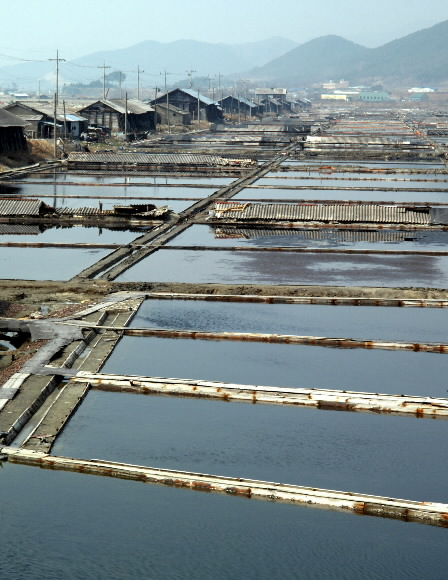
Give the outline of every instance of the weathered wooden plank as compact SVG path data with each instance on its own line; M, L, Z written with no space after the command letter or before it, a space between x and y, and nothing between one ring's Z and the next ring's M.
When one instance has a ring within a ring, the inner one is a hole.
M334 347L339 348L358 348L392 350L405 350L419 352L448 353L448 344L432 343L417 343L394 341L362 340L347 338L271 334L265 333L250 333L216 332L162 329L115 327L115 330L120 331L126 336L152 337L176 339L216 340L229 341L254 342ZM91 325L81 322L65 323L65 324L80 326L84 328L94 327L98 329L109 330L113 327Z
M376 516L415 522L448 528L448 505L434 502L421 502L307 487L255 480L211 475L200 473L170 470L97 460L86 460L55 456L51 456L41 452L3 447L0 451L10 462L38 466L42 468L86 473L176 487L189 488L193 490L221 493L268 501L286 502L293 504L306 504L327 509L349 511L364 515Z
M328 410L336 410L358 412L383 413L401 415L411 415L421 418L448 418L448 399L372 393L326 389L302 388L290 388L234 384L219 382L167 378L113 375L80 371L70 379L72 383L88 382L92 388L110 391L130 392L140 394L161 394L173 396L183 396L215 399L225 401L234 401L267 404L293 405Z

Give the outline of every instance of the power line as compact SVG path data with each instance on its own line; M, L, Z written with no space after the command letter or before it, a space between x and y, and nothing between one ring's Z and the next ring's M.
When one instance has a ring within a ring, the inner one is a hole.
M0 53L0 57L6 58L11 60L15 60L25 62L47 62L47 60L46 60L26 59L12 56Z

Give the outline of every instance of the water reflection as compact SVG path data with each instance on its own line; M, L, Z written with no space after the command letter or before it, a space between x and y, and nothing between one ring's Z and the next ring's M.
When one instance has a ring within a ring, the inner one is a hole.
M272 187L267 189L248 188L244 189L231 199L258 200L292 200L298 202L310 200L360 201L383 202L415 202L419 204L444 203L448 204L448 191L438 191L432 188L431 190L420 192L415 192L403 190L366 191L353 189L348 190L314 189L284 189Z
M93 457L155 467L261 480L425 501L447 501L446 480L448 471L442 451L446 437L446 422L332 411L323 411L292 407L258 405L169 397L131 395L93 391L89 393L76 415L58 439L52 454L89 459ZM419 470L415 469L415 457L419 457Z
M396 307L311 305L303 304L282 304L232 303L186 300L158 300L153 299L144 301L130 325L135 328L157 328L206 331L211 332L238 332L284 334L356 338L367 340L374 340L445 343L447 341L448 309L430 308L415 308L411 309Z
M85 243L122 244L128 243L152 228L120 228L69 226L48 225L10 224L0 224L0 243L4 242L25 243L61 243L72 244ZM0 248L0 254L4 249Z
M66 280L74 276L87 267L93 264L112 251L95 249L83 250L76 249L34 248L7 248L1 248L0 255L0 270L2 279L35 280Z
M262 247L272 247L353 248L408 250L436 250L446 249L448 242L448 232L444 231L392 230L348 230L334 229L274 228L268 227L264 228L245 226L235 226L227 225L213 227L202 225L193 225L170 241L167 245L184 246L195 246L204 245L214 247L231 247L235 246Z
M126 336L119 343L104 368L105 373L185 378L282 387L321 388L422 396L446 397L447 390L446 379L448 355L419 352L329 348L317 346L273 344L203 340L136 337Z
M225 580L240 578L249 580L296 579L299 570L302 578L342 578L349 580L386 578L419 580L424 577L440 580L445 578L446 530L378 518L361 518L353 515L314 509L155 486L135 482L7 464L0 472L0 494L9 500L2 503L2 558L0 569L2 577L20 580L35 578L102 580L122 578L127 580L189 578L205 580L215 577Z
M401 287L409 286L443 288L448 284L448 257L424 256L412 256L340 255L277 253L274 259L271 252L191 251L187 250L177 251L159 250L119 276L118 281L142 281L212 283L279 284L304 284Z

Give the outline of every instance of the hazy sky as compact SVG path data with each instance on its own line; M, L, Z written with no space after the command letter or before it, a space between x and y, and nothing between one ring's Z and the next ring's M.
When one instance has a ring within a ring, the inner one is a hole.
M326 34L336 34L364 45L373 47L448 19L448 0L375 0L371 2L360 0L228 0L222 2L212 0L20 0L16 6L12 0L0 0L2 31L0 37L0 66L18 63L10 58L48 59L59 49L61 58L71 59L98 51L131 46L145 40L168 42L180 39L192 39L201 41L235 43L260 40L275 36L282 36L301 43Z

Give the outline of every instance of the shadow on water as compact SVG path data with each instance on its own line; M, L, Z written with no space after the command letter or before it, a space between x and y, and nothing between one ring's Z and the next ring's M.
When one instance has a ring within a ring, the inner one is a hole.
M22 187L20 186L4 183L6 182L0 182L0 196L2 197L6 197L22 195Z

